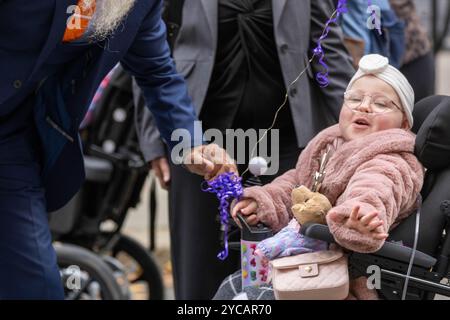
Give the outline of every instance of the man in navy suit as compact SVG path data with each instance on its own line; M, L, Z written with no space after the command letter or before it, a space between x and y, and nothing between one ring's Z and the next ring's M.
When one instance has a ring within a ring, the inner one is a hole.
M171 149L178 143L169 139L176 128L188 129L192 141L184 141L186 151L185 164L190 171L210 177L236 168L223 149L213 145L205 146L194 132L194 122L197 118L183 80L176 72L165 39L165 27L161 20L161 0L0 0L0 299L18 298L63 299L62 287L47 221L47 212L55 210L64 205L78 190L84 178L83 160L77 130L96 89L103 78L118 62L135 77L156 120L163 138Z

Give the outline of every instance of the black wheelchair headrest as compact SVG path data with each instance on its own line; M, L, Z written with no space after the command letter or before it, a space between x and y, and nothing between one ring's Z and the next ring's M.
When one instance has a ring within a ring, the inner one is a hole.
M415 153L421 163L428 169L435 170L439 170L450 166L450 96L430 96L418 102L415 106L413 114L415 123L412 131L417 134L415 148Z

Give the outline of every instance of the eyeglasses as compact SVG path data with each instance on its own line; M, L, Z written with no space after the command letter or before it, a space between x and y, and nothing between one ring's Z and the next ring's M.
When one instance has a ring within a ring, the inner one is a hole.
M371 112L367 113L381 114L393 112L397 110L402 111L402 109L393 101L387 97L381 94L371 95L364 94L358 91L348 91L344 93L344 103L347 107L353 111L357 111L357 110L363 103L366 97L370 97L369 105L370 105Z

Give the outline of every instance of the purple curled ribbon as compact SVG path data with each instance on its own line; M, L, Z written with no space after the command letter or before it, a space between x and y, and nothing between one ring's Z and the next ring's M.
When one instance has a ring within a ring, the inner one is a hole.
M230 200L239 199L243 193L242 179L235 174L230 172L228 172L220 175L212 181L204 181L202 184L202 191L206 192L215 193L220 202L219 207L220 217L220 221L224 229L224 249L217 255L220 260L225 260L228 255L228 230L229 226L228 217L228 209L230 204Z
M332 17L327 20L324 30L320 38L318 39L317 46L313 51L314 56L319 56L319 64L323 67L325 71L316 73L316 80L321 87L326 87L329 83L329 76L328 67L324 60L325 55L324 51L322 47L322 42L328 35L330 30L330 26L332 23L336 23L339 18L341 14L347 12L347 0L339 0L336 10L336 15L334 18Z

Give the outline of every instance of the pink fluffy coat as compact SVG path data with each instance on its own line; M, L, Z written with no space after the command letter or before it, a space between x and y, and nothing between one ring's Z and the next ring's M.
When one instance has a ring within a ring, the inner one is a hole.
M410 214L416 208L416 200L423 183L424 169L413 153L415 138L413 133L400 129L392 129L376 132L355 140L344 141L337 124L322 131L310 142L300 156L295 169L290 170L267 185L245 189L244 196L255 199L258 204L257 215L261 221L277 231L286 225L292 217L291 206L291 192L294 187L301 185L311 188L314 171L318 170L320 156L328 145L337 139L342 142L330 158L326 168L326 174L320 191L328 198L334 207L331 209L341 217L339 223L327 219L328 225L337 242L346 249L359 252L374 252L381 248L385 240L376 240L346 227L344 223L355 205L360 205L360 214L364 215L376 211L384 222L384 226L389 230Z

